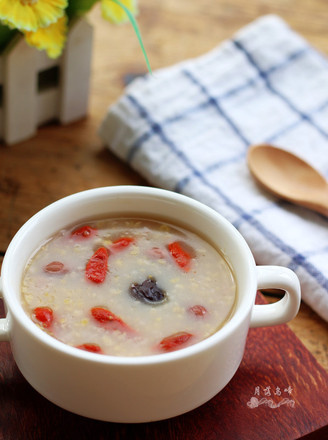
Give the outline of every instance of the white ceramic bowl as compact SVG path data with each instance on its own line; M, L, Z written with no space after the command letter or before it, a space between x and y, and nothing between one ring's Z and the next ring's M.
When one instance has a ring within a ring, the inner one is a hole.
M66 197L50 205L31 218L16 234L9 246L3 261L1 278L2 290L7 312L6 318L0 320L0 340L10 340L15 362L28 382L46 398L65 409L90 418L116 422L147 422L173 417L198 407L222 390L234 375L241 361L249 327L274 325L286 322L296 316L300 301L299 281L294 273L286 268L275 266L256 266L252 255L244 239L230 223L212 209L190 198L172 192L154 188L133 186L117 186L89 190ZM174 352L150 356L130 357L102 356L77 349L64 344L45 333L33 323L23 310L20 300L20 284L25 264L32 253L49 237L60 229L88 218L120 215L155 216L183 226L196 232L222 250L233 269L238 284L238 298L235 312L229 322L215 334L196 344ZM283 288L287 293L279 302L269 305L254 305L257 288Z

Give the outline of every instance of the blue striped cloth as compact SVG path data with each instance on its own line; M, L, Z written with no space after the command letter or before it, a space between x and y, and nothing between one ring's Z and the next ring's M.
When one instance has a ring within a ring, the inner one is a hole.
M248 243L258 264L273 264L287 266L297 273L301 282L303 300L328 322L328 219L318 214L277 199L257 186L249 172L246 161L247 148L252 144L267 142L292 151L307 160L328 178L328 60L276 16L270 15L258 19L241 30L236 35L205 55L156 71L153 75L134 80L120 99L108 109L98 133L110 150L146 178L150 184L182 193L195 198L217 210L239 230Z

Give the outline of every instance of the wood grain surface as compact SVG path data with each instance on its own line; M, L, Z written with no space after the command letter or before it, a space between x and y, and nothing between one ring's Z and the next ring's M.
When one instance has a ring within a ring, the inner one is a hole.
M138 426L102 424L71 415L49 403L30 388L18 371L13 360L8 343L0 343L0 400L0 439L30 439L74 438L74 430L82 434L81 438L114 438L213 439L219 438L240 439L256 438L289 439L299 438L319 428L324 421L322 406L327 405L323 392L327 388L328 354L328 325L303 303L299 315L287 326L277 328L252 330L249 335L247 348L242 366L228 388L199 410L175 420ZM120 184L147 184L144 180L116 158L103 146L97 134L97 130L108 106L118 99L128 78L146 71L144 60L132 29L129 25L113 26L102 19L97 5L89 15L90 22L95 25L95 34L89 109L88 117L73 124L61 126L55 122L39 129L35 138L12 146L0 145L0 251L2 256L14 234L29 217L53 201L75 192L100 186ZM185 59L198 56L211 49L245 25L261 15L274 13L279 15L314 46L328 55L328 5L326 0L179 0L139 0L139 25L153 70ZM283 406L274 410L264 405L254 410L246 406L254 391L254 386L280 386L290 385L294 388L295 408ZM224 419L224 411L242 410L244 415L236 420ZM296 415L296 409L301 416L302 427ZM254 348L259 348L255 359L252 354ZM224 431L227 437L217 434ZM285 367L287 375L281 376Z

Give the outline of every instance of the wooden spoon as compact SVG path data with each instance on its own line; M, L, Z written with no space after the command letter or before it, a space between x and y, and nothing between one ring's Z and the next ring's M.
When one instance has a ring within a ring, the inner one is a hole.
M267 144L251 146L248 153L248 165L251 172L257 181L274 194L291 202L298 204L327 216L328 216L328 182L322 175L305 161L289 152Z

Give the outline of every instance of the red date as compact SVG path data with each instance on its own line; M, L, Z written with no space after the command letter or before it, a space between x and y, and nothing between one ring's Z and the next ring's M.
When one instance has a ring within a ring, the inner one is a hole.
M131 284L129 291L130 295L136 299L142 302L155 305L157 304L161 304L167 300L167 296L166 292L157 285L156 279L152 277L149 277L140 284L136 283Z

